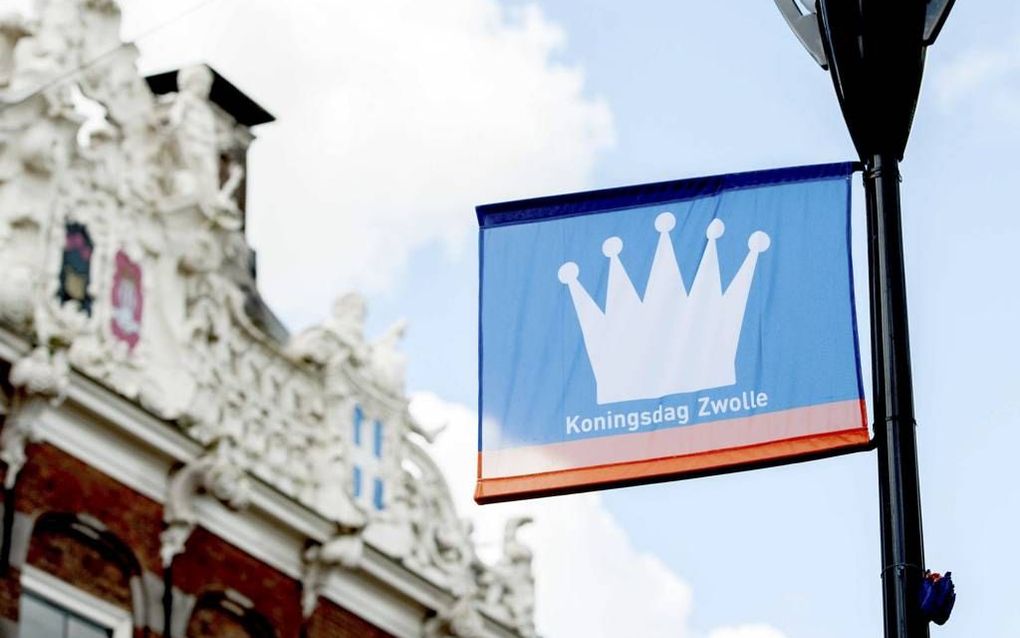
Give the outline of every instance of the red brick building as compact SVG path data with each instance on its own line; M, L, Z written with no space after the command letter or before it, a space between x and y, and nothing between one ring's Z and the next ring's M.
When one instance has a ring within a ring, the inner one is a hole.
M36 15L0 21L0 372L0 474L3 480L0 543L0 636L28 638L158 637L532 636L533 594L529 551L508 531L503 560L489 565L477 558L468 525L458 517L441 472L428 452L429 437L409 416L403 385L402 324L372 343L363 335L364 302L358 295L344 295L322 325L290 336L258 296L253 255L244 238L246 153L254 128L273 117L221 76L202 65L144 79L136 73L134 48L118 41L120 12L111 0L41 1Z

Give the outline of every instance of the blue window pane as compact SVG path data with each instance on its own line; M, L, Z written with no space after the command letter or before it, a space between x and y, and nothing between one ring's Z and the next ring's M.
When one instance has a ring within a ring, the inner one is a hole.
M353 494L355 498L360 498L362 491L362 471L359 466L355 465L353 468Z
M375 509L380 510L384 509L384 495L383 490L384 486L382 480L375 477L373 485L373 502Z
M68 618L66 638L108 638L112 632L99 626L84 620L72 616Z
M20 631L22 636L36 636L40 637L49 636L56 638L63 638L64 632L65 614L58 608L26 592L22 597L20 604Z
M374 423L373 453L376 458L381 458L382 454L383 434L383 427L380 421L375 421Z
M45 599L38 597L29 591L24 591L20 603L20 636L35 638L109 638L112 634L112 630L85 619Z
M362 409L356 405L354 410L353 419L353 432L354 444L359 447L361 446L362 438L362 427L364 416Z

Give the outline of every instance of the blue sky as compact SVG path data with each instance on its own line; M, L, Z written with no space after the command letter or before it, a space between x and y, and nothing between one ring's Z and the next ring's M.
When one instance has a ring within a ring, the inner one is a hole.
M422 11L398 2L315 4L273 24L233 0L223 0L140 44L149 70L206 58L281 119L260 132L253 160L252 238L259 251L263 290L293 328L324 316L331 296L352 285L368 292L373 334L400 317L408 317L409 391L426 393L423 403L437 421L470 422L476 399L476 259L472 206L508 198L762 168L855 159L829 80L802 49L770 2L672 2L446 0ZM1020 210L1013 190L1020 175L1020 5L1006 0L959 2L928 59L925 82L903 170L904 223L927 562L933 570L953 570L960 597L952 620L932 636L992 637L1020 635L1015 541L1020 509L1012 468L1020 439L1020 353L1016 255L1020 237ZM662 599L627 598L614 613L654 624L638 634L722 638L843 638L881 635L876 457L868 453L782 468L606 492L596 502L580 496L546 500L546 511L584 507L628 561L593 567L604 589L662 585ZM595 635L565 601L570 599L552 568L539 568L541 628L549 636ZM127 2L127 34L175 13L156 2ZM858 176L853 190L858 299L864 295L863 194ZM442 449L451 466L474 457L469 434L450 432L459 444ZM536 562L557 551L536 534ZM281 162L317 166L313 171L289 174ZM261 33L271 33L265 53L250 46ZM316 36L327 37L338 30L334 43L315 49ZM313 25L316 10L330 16ZM541 610L553 600L560 613Z
M1020 614L1012 601L1019 590L1012 576L1020 505L1012 472L1020 421L1020 350L1015 331L1020 314L1014 257L1020 236L1020 214L1013 191L1020 169L1015 154L1020 135L1020 6L1002 3L960 3L928 59L924 89L903 168L904 218L927 562L935 570L953 569L961 597L952 621L933 636L1011 636L1020 631ZM776 166L853 159L854 154L828 78L801 49L770 3L576 2L545 2L542 9L565 28L570 38L566 59L584 65L588 90L605 98L615 117L617 145L598 160L592 186L599 187ZM792 637L879 635L881 629L876 461L870 453L790 467L608 492L604 500L639 548L653 552L695 586L694 623L699 626L765 620ZM474 305L473 284L458 270L472 261L439 265L427 249L414 257L431 279L462 280L452 304L458 308L438 321L460 324L450 335L474 334L468 318ZM423 343L411 384L467 403L474 399L473 377L437 375L423 359L446 359ZM1013 66L958 95L949 84L960 64L982 64L970 57L1012 55ZM428 308L428 299L414 299L412 282L391 298L381 297L374 306L377 313L394 312L411 297L411 307ZM863 225L860 177L855 182L855 223ZM424 332L436 315L410 318ZM859 240L857 278L867 274ZM472 349L465 342L457 355L467 361Z

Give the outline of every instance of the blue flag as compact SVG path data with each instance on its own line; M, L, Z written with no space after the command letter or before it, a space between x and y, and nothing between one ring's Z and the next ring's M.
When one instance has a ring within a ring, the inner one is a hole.
M479 457L476 499L482 502L653 481L784 461L862 447L868 442L855 324L849 224L851 164L832 164L684 180L478 207L481 250Z

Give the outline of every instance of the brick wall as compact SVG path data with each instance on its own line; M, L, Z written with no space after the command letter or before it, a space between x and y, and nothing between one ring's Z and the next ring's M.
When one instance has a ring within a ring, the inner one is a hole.
M18 617L18 611L17 604L20 597L21 590L19 581L20 575L20 571L16 569L9 569L6 574L0 575L0 618L16 621Z
M18 515L48 523L36 525L27 552L27 562L124 609L132 609L131 578L149 571L149 583L162 580L158 538L162 527L162 506L124 486L104 474L56 448L45 444L29 446L29 459L19 476L15 497ZM174 560L173 588L199 602L187 623L187 636L252 637L248 626L269 625L278 638L297 638L301 635L300 584L200 527L190 536L184 552ZM307 638L384 638L389 635L343 608L321 599L307 629ZM20 591L17 564L0 576L0 619L16 621ZM228 601L219 608L202 603L229 589L237 592L251 604L238 615L238 606ZM97 520L105 530L96 538L95 532L79 533L73 528L80 513ZM158 609L160 592L149 591L149 608ZM160 636L157 632L138 628L135 636ZM162 617L148 621L161 626ZM72 523L69 530L58 523Z
M84 513L93 516L105 525L110 533L131 549L143 569L159 574L161 570L159 555L159 534L162 529L162 506L113 480L99 471L50 445L31 445L28 451L28 461L19 476L16 488L16 511L36 516L49 512Z
M224 611L206 608L195 610L189 620L186 635L197 637L215 636L217 638L250 638L250 633L241 620Z
M279 638L298 638L300 631L301 620L300 599L301 588L298 582L269 567L215 536L203 528L197 528L187 542L184 553L176 558L173 568L175 586L190 594L199 595L205 592L233 589L250 599L254 608L264 616L276 630Z
M33 534L28 555L27 563L52 574L66 582L71 583L97 597L128 611L132 609L130 581L133 575L99 547L76 535L54 531Z

